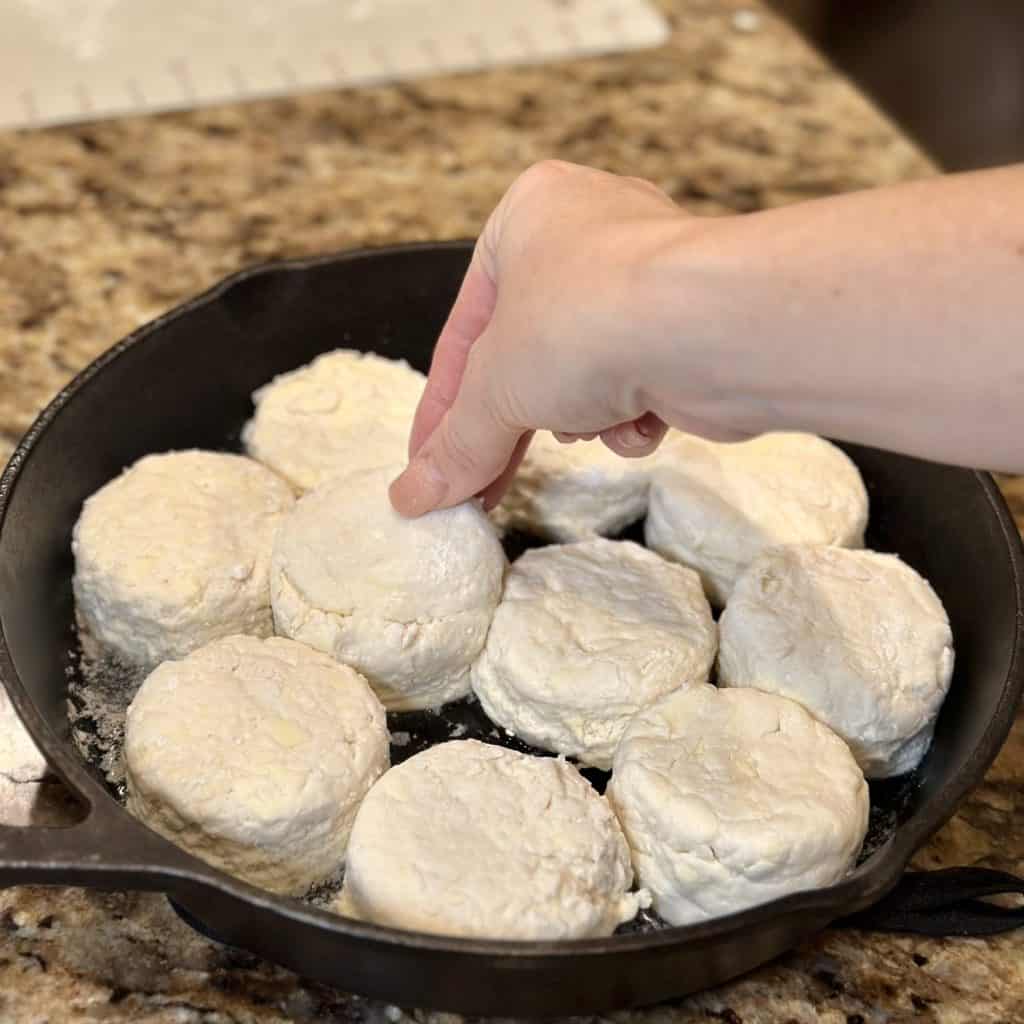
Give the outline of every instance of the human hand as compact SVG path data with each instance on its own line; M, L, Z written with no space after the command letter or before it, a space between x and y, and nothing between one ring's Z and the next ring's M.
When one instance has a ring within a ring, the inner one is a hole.
M401 513L414 516L482 494L487 505L496 503L522 457L533 430L546 428L564 440L600 436L607 446L626 458L647 455L657 447L667 427L652 405L645 380L654 363L650 334L659 330L645 305L652 295L647 269L659 250L677 231L685 215L665 194L649 183L557 161L534 165L516 180L486 223L460 291L437 343L427 385L416 415L410 441L410 466L391 487L392 501Z

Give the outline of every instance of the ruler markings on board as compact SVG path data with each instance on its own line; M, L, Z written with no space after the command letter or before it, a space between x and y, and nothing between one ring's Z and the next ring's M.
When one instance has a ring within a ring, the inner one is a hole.
M158 0L60 0L0 0L0 127L25 127L130 113L187 108L206 103L289 94L306 88L328 88L655 46L667 38L666 22L647 0L445 0L292 0L285 6L273 0L179 0L172 8Z

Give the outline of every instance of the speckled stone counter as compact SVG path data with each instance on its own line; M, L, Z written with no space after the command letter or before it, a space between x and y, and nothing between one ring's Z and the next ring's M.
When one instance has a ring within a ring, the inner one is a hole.
M29 134L0 135L0 460L6 456L46 399L91 358L132 328L239 267L258 261L392 241L473 236L514 174L538 158L556 156L652 178L700 214L746 210L933 173L928 163L850 86L823 65L791 31L760 9L726 0L665 0L675 30L668 46L645 53L97 124ZM289 973L203 940L182 925L159 896L23 888L0 893L0 1023L93 1021L242 1022L401 1020L403 1012L302 982ZM908 1020L1010 1024L1024 1020L1024 934L983 941L940 941L832 931L743 980L690 999L614 1019L655 1024L716 1020L736 1024L872 1024ZM1024 725L1019 724L984 784L917 859L920 866L981 864L1024 873ZM0 819L55 824L67 815L67 799L21 742L17 725L0 713ZM1009 479L1003 482L1024 524L1024 485Z

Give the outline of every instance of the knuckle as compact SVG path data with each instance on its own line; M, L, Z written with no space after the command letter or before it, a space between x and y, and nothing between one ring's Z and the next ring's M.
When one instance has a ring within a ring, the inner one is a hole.
M524 188L544 187L562 178L568 173L575 169L573 165L564 161L553 159L547 159L534 163L522 172L517 180L517 184Z
M664 203L675 207L675 203L668 194L663 189L653 182L647 179L636 177L630 177L627 180L636 187L649 195L660 200Z
M625 180L630 183L646 191L660 193L661 191L656 185L647 179L636 176L627 176Z

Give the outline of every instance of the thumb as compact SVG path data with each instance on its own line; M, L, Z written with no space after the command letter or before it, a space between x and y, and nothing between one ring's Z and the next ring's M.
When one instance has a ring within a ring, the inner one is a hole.
M525 431L503 423L485 396L487 392L468 373L453 403L404 471L391 485L390 498L396 510L403 516L414 518L438 508L450 507L481 493L500 477L508 466Z

